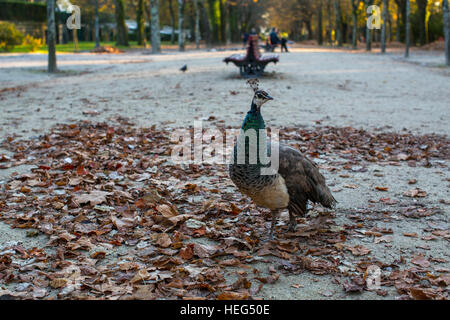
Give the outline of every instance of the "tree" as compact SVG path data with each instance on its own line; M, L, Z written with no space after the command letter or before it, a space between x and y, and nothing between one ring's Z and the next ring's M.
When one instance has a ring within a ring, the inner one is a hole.
M352 10L352 21L353 25L352 38L352 45L353 49L356 49L357 47L357 27L358 17L357 12L360 1L361 0L351 0Z
M318 45L322 45L323 43L323 24L322 5L322 0L318 0L317 9L317 14L318 24L317 29L318 27L317 33L317 37Z
M342 20L341 9L340 0L334 0L334 5L336 17L336 35L338 43L338 46L341 47L343 43L343 39Z
M384 53L386 52L386 28L388 9L389 5L389 1L387 0L383 0L383 9L382 20L381 41L381 52Z
M175 42L175 27L176 29L175 20L175 14L173 6L173 0L169 0L169 10L171 22L172 29L171 38L171 43L174 44Z
M426 35L426 14L427 10L428 0L416 0L417 5L418 9L419 19L419 41L420 45L425 45L427 36Z
M115 11L116 23L117 27L116 28L117 34L116 41L116 45L121 46L127 46L129 45L128 40L128 31L125 22L125 12L124 1L122 0L114 0L115 2Z
M95 44L96 42L95 46L96 48L100 47L100 36L99 17L99 5L98 1L100 0L95 0Z
M219 4L220 22L220 39L222 43L226 42L226 24L227 26L226 20L227 22L226 8L224 2L224 0L219 0Z
M47 0L47 35L48 57L48 72L53 73L57 72L56 57L56 37L55 14L55 0Z
M200 28L199 24L200 16L198 2L198 0L193 0L194 4L195 16L195 37L196 49L199 49L200 47Z
M160 25L159 18L159 0L150 0L151 12L151 39L152 53L160 53L161 51Z
M312 23L312 17L314 13L313 9L312 2L311 0L297 0L298 2L298 9L300 14L300 18L304 25L305 25L308 35L307 39L310 40L314 39L313 38ZM339 11L340 9L340 0L336 0L339 2Z
M212 28L212 42L216 44L217 43L219 43L220 39L220 8L218 0L208 0L209 15L210 23L210 24Z
M396 41L399 42L400 42L400 22L401 10L400 6L396 0L397 4L397 9L396 26Z
M390 4L389 0L388 0L387 11L387 23L388 23L387 27L388 27L386 39L387 42L391 42L392 40L392 17L389 9L390 5Z
M445 43L446 63L449 67L450 65L450 19L449 14L450 16L449 9L449 4L448 0L443 0L443 9L444 29Z
M402 32L404 29L406 25L406 0L395 0L395 1L397 5L397 41L401 41L404 39L404 35Z
M410 1L408 0L406 0L406 19L405 42L405 58L408 58L409 56L410 38Z
M145 31L145 4L144 0L138 0L136 13L137 27L137 44L140 45L144 45L146 44Z
M204 0L200 0L198 4L200 8L201 18L201 24L202 28L204 31L204 35L206 43L206 45L208 48L212 47L212 42L211 29L207 11L204 4Z
M372 37L371 33L371 29L366 26L366 37L365 35L366 41L366 51L371 51L372 40L371 37ZM367 12L367 8L372 4L372 0L365 0L365 9Z
M328 41L331 45L332 41L332 32L333 28L332 21L332 16L331 1L333 0L327 0L327 8L328 26L327 31L328 37Z
M228 18L229 20L229 29L230 37L232 42L237 42L241 40L239 30L238 21L238 17L239 11L237 6L235 2L230 1L228 2L229 10Z
M183 30L184 24L184 16L185 0L178 0L178 28L179 32L178 37L179 51L184 51L185 49L184 36L184 28Z

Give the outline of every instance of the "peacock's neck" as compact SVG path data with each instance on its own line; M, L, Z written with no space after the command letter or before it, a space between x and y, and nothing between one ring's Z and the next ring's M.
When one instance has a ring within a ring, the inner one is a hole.
M267 154L267 144L265 128L265 123L260 111L256 104L252 103L251 110L247 114L244 120L241 128L245 136L249 137L245 139L245 151L246 159L250 159L250 150L253 150L253 152L257 152L256 156L258 165L262 164L261 163L260 156L263 154ZM256 137L256 148L254 148L255 139L249 138L251 137ZM254 132L249 132L249 130L254 130Z
M251 108L249 112L247 114L243 122L242 127L241 127L243 131L246 131L250 129L256 130L265 129L265 123L260 111L256 104L252 102Z

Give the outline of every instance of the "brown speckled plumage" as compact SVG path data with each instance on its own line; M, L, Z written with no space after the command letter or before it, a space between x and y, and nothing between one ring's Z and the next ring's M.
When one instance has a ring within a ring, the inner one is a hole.
M280 210L288 209L290 218L290 230L294 230L296 225L296 216L304 216L307 212L307 202L319 203L325 207L330 208L334 206L336 201L326 184L324 176L319 171L316 165L297 150L283 144L272 146L279 149L279 169L272 175L261 175L261 168L266 166L259 164L236 164L237 144L235 147L233 161L229 168L230 177L240 191L250 197L258 205L272 210L272 220L271 237L273 233L276 218ZM255 94L252 103L252 107L245 119L241 129L245 131L251 129L261 129L265 127L260 111L261 105L272 99L266 92L267 99L261 99L260 91L257 90L257 84L249 83L254 88ZM258 143L258 148L266 147L265 153L271 150L271 143ZM248 148L249 141L242 144Z

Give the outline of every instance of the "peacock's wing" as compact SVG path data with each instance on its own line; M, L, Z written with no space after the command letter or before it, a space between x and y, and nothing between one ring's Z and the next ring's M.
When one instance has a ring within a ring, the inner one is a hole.
M320 173L316 165L305 157L297 150L283 144L279 144L279 169L278 173L284 178L290 198L289 209L300 216L306 214L306 207L308 200L315 203L319 203L329 208L335 205L336 201L326 184L324 176Z

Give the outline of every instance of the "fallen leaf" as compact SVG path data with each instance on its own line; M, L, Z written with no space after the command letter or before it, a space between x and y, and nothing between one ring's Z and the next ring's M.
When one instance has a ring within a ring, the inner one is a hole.
M430 266L430 262L423 256L422 255L418 255L412 259L411 262L412 263L419 266L424 268L428 268Z

